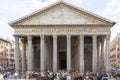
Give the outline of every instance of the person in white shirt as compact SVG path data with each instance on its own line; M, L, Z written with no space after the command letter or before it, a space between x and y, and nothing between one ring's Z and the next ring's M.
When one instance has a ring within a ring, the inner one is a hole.
M5 79L3 78L3 74L0 73L0 80L1 80Z
M67 73L66 78L66 80L71 80L71 76L70 73Z

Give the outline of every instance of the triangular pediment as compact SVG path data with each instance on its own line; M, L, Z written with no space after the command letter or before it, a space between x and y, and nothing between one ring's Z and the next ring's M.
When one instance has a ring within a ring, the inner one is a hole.
M86 11L82 9L80 9L72 5L65 2L58 2L52 5L47 7L47 8L40 10L37 11L21 18L10 23L10 25L88 25L90 24L95 25L99 24L104 25L109 25L115 23L112 21L107 19L94 14L90 12Z

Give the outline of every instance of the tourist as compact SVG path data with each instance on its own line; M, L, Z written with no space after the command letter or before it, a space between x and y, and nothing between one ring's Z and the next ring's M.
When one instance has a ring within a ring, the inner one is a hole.
M3 77L3 75L0 71L0 80L1 80L5 79Z
M71 80L71 76L70 72L67 72L66 76L66 80Z

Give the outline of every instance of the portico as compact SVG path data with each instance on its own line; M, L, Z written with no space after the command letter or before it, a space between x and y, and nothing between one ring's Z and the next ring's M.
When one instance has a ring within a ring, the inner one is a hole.
M16 44L15 55L15 69L16 71L20 71L19 62L19 55L18 57L19 51L19 42L21 38L22 40L23 45L22 62L22 71L32 71L36 69L43 71L50 69L54 71L59 71L57 70L63 69L69 71L73 68L80 71L80 72L84 72L88 70L95 72L101 69L101 68L105 68L108 72L110 68L109 59L109 51L110 31L111 27L115 24L114 22L105 18L99 16L87 11L72 5L66 2L62 1L59 1L54 4L47 7L41 10L39 10L24 17L9 23L14 29L15 40ZM103 45L104 44L105 51L104 52ZM25 63L26 61L27 59L27 63ZM103 62L105 63L100 63Z

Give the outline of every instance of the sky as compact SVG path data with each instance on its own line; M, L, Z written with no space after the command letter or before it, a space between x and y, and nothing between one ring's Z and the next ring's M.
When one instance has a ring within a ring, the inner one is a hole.
M25 15L35 11L51 4L57 1L60 1L58 0L0 0L0 38L8 39L12 39L12 40L14 39L13 34L14 34L14 30L8 25L8 23ZM63 0L79 7L87 10L94 13L109 19L116 22L116 25L115 26L111 28L111 41L115 38L118 33L120 33L120 5L119 6L120 0Z

